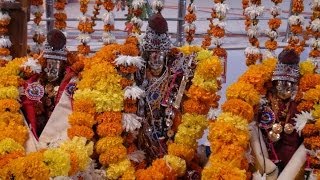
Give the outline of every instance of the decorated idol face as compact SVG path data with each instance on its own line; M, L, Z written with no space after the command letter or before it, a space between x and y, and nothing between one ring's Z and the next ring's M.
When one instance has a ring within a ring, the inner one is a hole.
M47 79L49 82L53 82L59 79L59 78L62 73L63 69L63 65L64 61L51 59L47 59L47 65L45 69L46 74L47 78Z
M296 84L292 82L288 81L282 81L280 80L275 82L276 90L275 88L276 92L276 95L280 98L284 100L289 99L287 98L292 98L295 93L296 89Z
M161 52L152 51L154 52L151 52L149 57L149 61L148 61L151 72L154 76L158 76L161 75L161 74L163 70L164 65L165 67L165 52L161 51Z

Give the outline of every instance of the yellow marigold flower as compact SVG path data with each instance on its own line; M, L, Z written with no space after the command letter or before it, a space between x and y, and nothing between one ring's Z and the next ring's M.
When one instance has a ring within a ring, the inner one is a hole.
M310 60L305 60L307 61L304 61L299 64L300 68L300 74L303 75L309 74L313 74L316 67L315 67L314 63Z
M231 100L227 100L222 106L223 113L224 112L229 112L235 115L241 116L249 122L251 122L252 121L254 116L253 107L249 104L239 99L229 99Z
M316 119L320 118L320 104L315 104L313 107L314 110L310 111L312 112L312 116Z
M70 140L66 141L60 145L60 149L71 154L72 153L74 153L77 160L77 162L80 171L84 171L88 166L90 162L90 157L93 153L93 142L87 143L87 139L83 137L75 137Z
M17 87L11 86L7 86L9 87L4 87L0 88L0 99L18 99L19 95L19 91L18 91Z
M209 50L205 49L200 50L197 54L196 59L196 60L200 62L200 61L211 58L213 56L213 52Z
M123 142L123 138L119 136L114 136L116 137L108 137L100 138L96 144L95 143L96 152L99 154L101 154L106 151L106 150L115 146L121 145Z
M186 55L190 55L190 54L199 52L202 48L198 46L194 46L187 45L183 46L179 48L178 48L182 53Z
M16 101L18 100L10 99L0 99L0 113L3 112L10 112L14 113L19 112L20 108L20 104Z
M8 154L15 151L24 151L24 147L20 144L14 141L14 140L10 138L6 138L1 140L0 141L0 155Z
M186 171L186 164L185 160L182 159L176 156L170 155L165 155L163 158L173 169L177 174L179 178L180 177L184 175Z
M10 124L20 125L24 125L23 118L23 116L19 113L3 112L1 113L0 111L0 123L3 123L7 125Z
M124 160L115 164L112 164L107 168L106 172L108 180L109 179L116 180L114 179L119 179L128 169L132 167L131 162L127 159Z
M222 68L221 63L218 57L216 56L212 56L211 58L205 59L199 62L196 68L195 72L195 76L198 75L206 80L210 80L215 79L221 75L223 69Z
M315 103L319 102L320 98L320 85L317 85L315 89L311 89L305 92L302 99L307 101L311 101Z
M237 82L228 87L228 88L226 92L227 99L241 99L248 103L252 106L256 105L259 103L260 99L259 93L256 91L252 85L247 83L241 82Z
M80 125L86 126L92 128L92 127L96 122L94 116L94 115L83 112L73 112L73 113L69 115L69 120L68 118L70 125L74 126L72 125L77 125L82 126Z
M60 176L68 176L68 173L71 168L70 163L70 155L64 151L60 149L48 149L50 150L46 150L43 154L43 163L44 161L50 170L50 175L51 177Z
M275 58L266 58L268 59L264 59L262 62L262 63L265 67L269 68L269 71L272 72L275 68L277 63L277 59Z
M124 173L121 178L123 180L135 180L136 179L135 176L135 171L134 167L130 167L132 168L127 169Z
M20 71L20 67L23 62L27 60L27 57L22 57L24 58L16 58L9 62L3 67L0 67L0 74L1 78L3 76L18 75Z
M218 91L219 87L218 84L217 79L206 80L201 76L199 74L195 74L194 79L193 77L192 82L194 86L198 86L210 92L214 92Z
M229 112L224 112L220 114L217 119L217 122L222 122L231 123L235 128L246 131L248 128L248 124L247 120L241 117L242 116L235 115Z
M14 86L17 87L19 86L19 82L20 80L19 76L13 75L5 76L1 76L0 74L0 87Z

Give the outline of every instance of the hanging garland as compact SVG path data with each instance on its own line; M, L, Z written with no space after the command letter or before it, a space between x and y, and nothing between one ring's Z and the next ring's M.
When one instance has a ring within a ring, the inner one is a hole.
M249 37L249 41L250 45L245 49L246 63L247 66L254 64L258 61L262 61L262 56L261 52L259 48L260 47L258 39L259 33L259 29L258 24L259 20L257 18L263 14L264 7L261 4L261 0L251 0L250 4L248 1L243 1L244 13L246 17L245 23L246 27L246 30Z
M190 0L190 2L187 8L187 14L184 19L185 19L184 30L186 34L186 42L190 45L191 43L194 39L196 29L196 25L192 22L196 21L196 6L194 4L194 0Z
M138 39L141 33L141 27L143 26L143 22L141 18L143 14L143 10L145 6L145 1L143 0L132 0L131 7L128 8L129 13L132 17L130 21L131 26L132 24L132 28L133 29L129 30L130 36L136 36ZM163 4L160 0L155 0L153 3L152 8L161 8L162 10ZM157 6L154 6L155 5Z
M285 49L292 49L296 51L299 55L304 50L305 42L304 40L300 40L299 36L302 35L303 31L303 26L302 26L304 22L304 17L300 14L303 12L304 8L303 0L293 0L292 3L292 11L293 15L290 16L288 20L290 28L291 35L289 38L288 44L286 48L285 46Z
M271 81L271 77L276 64L276 59L267 59L258 64L249 66L247 71L239 78L237 82L228 87L226 94L227 100L222 106L222 113L217 117L216 113L209 114L209 117L213 122L209 124L209 133L208 138L210 142L210 146L211 154L209 158L208 166L206 166L202 173L202 179L250 179L251 175L248 169L249 167L249 163L246 157L246 153L249 143L249 132L248 125L252 120L254 116L254 106L259 104L260 96L266 94L266 88L264 87L265 83Z
M87 15L86 14L88 6L89 0L80 0L80 10L82 14L82 15L79 19L78 29L80 32L79 36L76 38L83 44L78 45L77 49L80 54L87 55L90 53L90 46L87 44L89 43L91 39L90 34L94 32L93 27L93 22L89 16Z
M101 0L96 0L95 2L93 14L92 18L93 24L94 27L96 25L95 21L97 20L97 16L101 13L99 12L101 8L99 7L103 4Z
M308 33L314 37L310 40L310 44L312 48L312 49L309 54L309 58L310 58L313 60L318 59L316 58L320 57L320 52L319 47L320 49L320 43L319 39L320 35L320 4L318 1L314 0L312 6L313 13L312 14L310 25L306 28Z
M103 41L105 45L111 44L115 42L116 42L116 40L114 36L112 35L111 31L114 30L114 13L112 12L114 8L115 5L112 0L105 0L103 3L103 5L105 8L107 12L103 15L104 28L104 32L102 38Z
M270 57L275 57L275 52L273 52L277 49L278 45L276 40L278 36L278 30L281 24L281 19L276 17L279 16L281 12L281 9L279 5L282 1L283 0L271 0L274 4L273 8L272 6L271 9L271 16L272 14L273 18L269 19L268 24L269 28L266 32L266 34L270 39L265 42L265 46L268 50L265 53L266 57L272 56Z
M202 136L203 130L207 127L208 123L206 116L210 108L214 108L218 107L218 102L220 98L216 93L220 88L217 78L221 73L222 69L219 58L212 55L211 51L206 50L193 46L185 46L179 49L186 56L196 56L197 65L191 87L189 89L186 94L188 98L183 104L184 112L181 123L179 126L173 142L168 145L168 154L161 158L154 160L151 166L146 169L138 170L136 174L138 180L149 179L161 179L181 177L185 175L187 167L191 166L195 156L197 147L197 140Z
M43 0L31 0L30 5L30 10L34 17L34 24L32 25L31 32L33 40L35 43L36 44L32 47L31 48L31 52L34 53L40 53L43 49L43 45L42 45L46 39L44 29L40 24L41 20L42 20L42 16L44 12L43 4Z
M8 27L6 27L10 24L11 18L7 12L0 10L0 67L4 66L7 62L12 60L12 56L10 56L10 49L9 49L12 45L11 40L10 42L9 36L7 36L8 31Z
M66 0L56 0L54 4L55 11L54 15L55 19L54 25L56 29L58 29L62 31L65 31L67 23L66 25L66 22L67 16L65 12L65 8Z

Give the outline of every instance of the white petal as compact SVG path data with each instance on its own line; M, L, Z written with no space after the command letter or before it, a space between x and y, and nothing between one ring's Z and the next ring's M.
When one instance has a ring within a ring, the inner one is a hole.
M263 6L252 5L250 6L245 9L245 15L249 16L252 20L253 19L257 17L262 15L263 14L264 6Z
M37 6L31 5L30 8L30 12L33 14L38 13L42 13L40 14L44 13L44 7L42 6Z
M132 161L139 163L143 161L146 157L145 156L145 152L140 150L137 150L133 152L129 154L128 153L128 158Z
M210 108L210 109L207 115L207 119L211 120L215 120L221 112L221 110L217 108Z
M127 98L135 99L139 99L143 97L144 97L145 93L146 92L137 86L135 85L133 86L129 86L125 88L125 90L124 97Z
M296 117L292 118L294 119L296 123L295 124L295 128L297 132L298 132L300 136L302 130L305 126L308 121L314 121L314 117L313 119L311 112L307 112L303 111L299 114L296 114Z
M103 16L103 21L106 25L110 24L108 25L114 25L114 17L115 19L114 14L113 12L109 12L107 11Z
M103 32L102 39L105 45L110 44L112 44L116 42L116 39L114 35L109 32Z
M11 18L8 13L4 11L0 11L0 20L11 20Z
M133 0L132 2L132 6L134 10L136 10L143 7L145 3L145 0Z
M276 6L272 6L270 10L271 11L271 15L276 16L281 14L281 7L278 5L274 5Z
M141 122L139 121L142 121L142 118L136 115L137 114L123 113L122 121L122 125L124 129L128 132L132 132L141 127Z
M3 48L9 48L13 45L12 44L8 36L1 36L0 39L0 47Z
M261 53L259 48L251 46L250 46L246 48L245 51L245 55L254 54L260 54Z
M134 17L131 19L131 22L140 28L142 27L143 23L143 22L140 18Z
M164 5L164 3L160 0L154 0L151 6L152 6L152 8L155 13L159 11L157 10L162 10Z
M23 64L21 66L22 68L26 68L29 67L33 73L40 74L42 72L42 68L40 64L37 59L35 59L31 57L29 57L27 61Z
M78 39L80 43L89 43L91 39L91 38L90 34L86 33L80 33L77 38Z
M216 3L213 8L217 14L218 16L218 18L225 18L227 13L229 9L228 5L224 3Z
M260 33L259 34L259 30L258 26L250 26L248 29L247 33L249 37L253 38L254 37L258 37Z

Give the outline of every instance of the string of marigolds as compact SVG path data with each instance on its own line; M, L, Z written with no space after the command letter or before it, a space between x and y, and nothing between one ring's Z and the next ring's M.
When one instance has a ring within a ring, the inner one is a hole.
M265 53L266 57L275 57L275 52L274 52L277 48L278 47L277 40L276 40L278 36L278 30L281 24L281 19L276 16L279 16L281 12L281 9L279 5L282 1L283 0L270 0L274 3L274 7L273 5L270 10L271 12L272 17L273 18L269 19L268 24L269 28L265 33L270 39L265 42L265 46L267 50Z
M55 11L54 15L55 19L54 25L56 29L58 29L62 31L65 31L67 25L66 22L67 16L65 10L65 8L66 0L56 0L54 4Z
M93 27L94 26L96 25L95 21L97 20L97 16L101 13L99 12L101 8L99 7L102 5L102 1L100 0L96 0L95 3L93 13L92 19L93 23Z
M143 24L143 20L142 22L141 18L143 11L143 9L145 5L145 1L143 0L133 0L130 8L128 10L130 15L131 13L133 16L130 21L130 22L132 25L131 36L136 36L138 38L141 33L141 28ZM159 2L159 0L154 0L157 2ZM161 0L160 2L162 3ZM153 3L154 5L154 2Z
M320 35L320 2L316 0L314 0L312 6L313 13L312 13L310 25L306 28L309 35L310 34L313 38L310 39L310 44L312 48L309 54L309 58L313 60L316 60L319 56L320 58L320 52L319 47L320 49L320 43L319 39Z
M43 44L46 38L45 35L44 29L40 24L44 10L43 7L43 0L31 0L30 3L30 10L34 17L34 24L32 24L31 33L33 36L33 40L35 43L35 45L31 47L31 52L34 53L39 53L41 52L43 48Z
M303 0L293 0L292 3L292 11L293 15L290 16L288 20L290 28L291 35L289 38L288 44L287 47L284 48L288 49L292 49L294 50L299 54L304 50L305 42L304 40L300 40L300 38L303 32L303 28L302 26L304 22L304 17L300 14L303 12L304 8Z
M261 0L251 0L248 7L247 5L247 1L245 1L243 7L247 7L243 10L246 17L245 23L246 27L246 30L249 37L249 41L250 45L245 49L246 63L247 66L254 64L258 61L262 61L262 54L259 47L260 47L258 38L259 34L259 29L258 24L259 22L258 17L262 15L263 13L264 8L261 4Z
M81 43L77 48L79 53L84 55L88 55L90 51L90 46L87 44L89 43L91 39L90 34L94 32L93 27L93 22L91 18L86 14L88 6L89 0L80 0L80 10L82 14L82 15L79 19L78 29L80 32L79 36L77 38L80 42Z
M107 11L103 16L104 27L104 31L102 37L102 39L105 45L114 43L116 40L111 31L114 30L114 13L112 12L114 8L115 4L114 5L113 0L105 0L103 3L103 5L106 11Z
M8 30L8 25L10 24L11 18L7 12L0 10L0 67L4 66L7 62L12 60L12 58L10 55L10 51L9 49L12 45L8 35L7 36Z
M186 34L186 41L188 44L192 44L191 43L194 39L196 29L196 25L192 22L196 21L196 6L194 4L194 0L190 0L190 2L187 8L187 14L184 19L185 19L184 30Z

